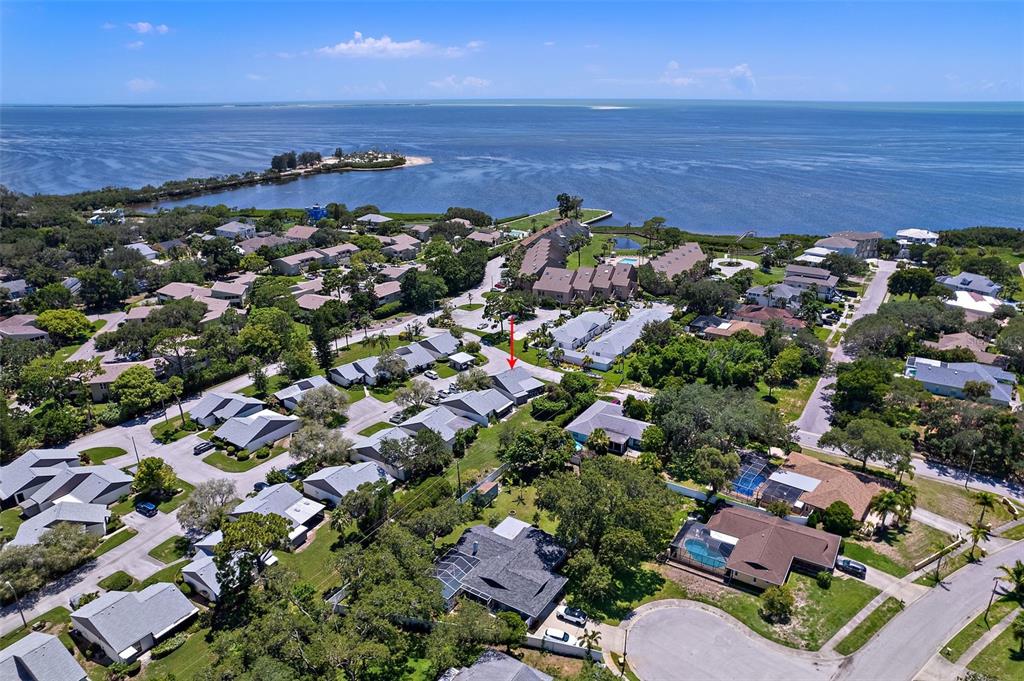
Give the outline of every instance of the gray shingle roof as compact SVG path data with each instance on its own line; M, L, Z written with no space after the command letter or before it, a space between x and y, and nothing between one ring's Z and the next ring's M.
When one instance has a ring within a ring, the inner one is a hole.
M130 485L133 477L110 465L102 464L93 466L62 468L45 484L33 493L26 502L41 504L69 496L81 503L90 503L117 486Z
M567 321L562 325L551 330L551 335L556 342L563 345L575 345L592 333L596 329L606 326L611 318L608 314L597 311L587 311Z
M459 431L477 425L472 421L456 414L444 406L435 406L427 409L401 423L399 427L416 432L425 429L434 430L446 443L451 443Z
M284 428L289 424L298 421L297 417L289 415L284 415L265 409L253 414L229 419L216 430L215 436L241 448L246 448L250 443Z
M374 483L383 480L390 484L395 480L385 471L373 462L362 462L348 466L334 466L325 468L305 478L304 482L339 497L343 497L363 484L368 483Z
M325 510L323 505L306 498L289 484L283 483L264 488L256 496L246 499L233 509L230 515L236 518L249 513L257 513L262 515L275 514L287 520L292 528L308 523L311 518Z
M631 313L628 319L617 322L605 333L584 346L585 353L593 358L613 359L625 353L636 343L643 331L643 327L648 323L667 320L671 317L670 313L662 309L644 308Z
M330 385L329 381L323 376L312 376L312 377L301 379L289 386L277 392L272 395L280 401L291 398L301 402L301 397L307 392L316 388Z
M567 431L587 436L595 429L600 428L604 430L613 441L623 442L628 438L640 440L644 432L651 424L647 422L623 416L623 406L601 400L597 400L566 427Z
M513 404L506 396L496 389L491 388L485 390L469 391L449 396L440 402L440 406L451 407L475 414L482 417L488 417L493 413L499 413L505 411Z
M30 545L38 543L42 534L56 525L64 522L83 525L105 524L111 513L104 505L87 503L69 502L59 502L40 513L28 519L19 526L15 537L10 541L8 545Z
M39 632L33 632L4 649L0 651L0 678L10 681L85 681L87 674L56 636Z
M496 387L513 396L523 395L535 390L541 389L545 386L541 381L532 376L525 368L520 366L500 373L491 377Z
M79 451L63 449L33 449L27 451L21 456L6 466L0 467L0 499L5 500L32 484L41 477L47 479L52 478L58 470L69 466L77 466L80 455Z
M471 667L459 669L451 669L442 676L440 681L552 681L552 677L525 664L509 656L494 650L488 649L480 656Z
M235 393L224 394L208 393L188 412L195 419L203 419L212 415L221 420L226 420L240 414L251 413L263 407L263 402L254 398Z
M158 636L195 613L197 609L181 592L175 585L168 583L157 583L137 592L110 591L72 613L72 619L79 626L88 628L108 644L111 649L120 652L149 635Z
M962 290L975 292L994 296L998 294L1002 287L985 276L969 272L961 272L961 274L937 277L936 281L941 284L955 290Z
M999 368L974 362L937 362L911 356L907 361L906 366L907 374L920 381L935 385L958 389L963 389L967 382L972 381L988 383L991 387L990 398L1007 404L1012 400L1016 378L1014 374Z
M182 568L182 574L190 576L197 581L206 586L208 592L213 599L218 599L220 594L221 588L217 576L217 567L213 559L212 555L205 553L198 553L191 562Z
M460 342L451 333L446 331L418 342L423 347L435 357L450 355L458 350L460 346Z

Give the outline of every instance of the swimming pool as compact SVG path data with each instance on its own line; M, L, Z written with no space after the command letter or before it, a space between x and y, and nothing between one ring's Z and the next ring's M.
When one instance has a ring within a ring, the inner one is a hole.
M629 257L619 258L619 264L627 264L636 266L639 262L637 258Z
M726 558L719 553L710 548L705 542L699 539L691 538L685 540L684 546L691 560L704 566L711 568L723 568L726 564Z

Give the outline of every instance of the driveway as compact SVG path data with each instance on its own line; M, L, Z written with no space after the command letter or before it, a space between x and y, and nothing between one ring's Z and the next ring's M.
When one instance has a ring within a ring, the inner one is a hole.
M738 678L747 681L825 681L835 673L838 667L838 660L783 647L763 639L724 613L687 601L665 601L637 616L629 628L626 649L628 664L642 681L733 681Z
M88 319L93 322L104 319L105 323L102 329L91 337L69 356L68 361L91 359L98 356L105 363L114 361L114 351L112 350L101 353L97 353L95 346L95 337L101 333L114 330L127 316L125 312L113 312L109 313L96 315L89 315Z

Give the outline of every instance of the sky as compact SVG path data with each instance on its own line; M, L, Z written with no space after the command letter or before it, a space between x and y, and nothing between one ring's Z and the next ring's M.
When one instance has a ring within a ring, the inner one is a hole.
M807 2L803 3L593 2L312 2L37 3L6 0L0 4L0 104L136 104L374 100L540 98L628 99L633 98L849 101L1019 101L1024 99L1024 2Z

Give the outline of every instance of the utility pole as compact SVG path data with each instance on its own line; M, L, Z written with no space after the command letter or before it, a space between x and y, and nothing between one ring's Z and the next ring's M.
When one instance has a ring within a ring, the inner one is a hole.
M9 588L15 599L16 605L23 623L23 628L28 627L27 622L23 611L21 605L19 596L16 590L12 584L9 580L5 580L4 584Z
M141 463L134 435L132 435L131 438L135 455L136 455L137 463L139 466Z
M995 596L998 585L1001 580L999 576L993 578L993 586L989 601L986 609L984 618L987 624L990 609L994 601Z
M968 469L965 479L964 487L967 491L970 477L975 463L976 455L976 448L972 448L972 455L971 462Z
M457 475L458 494L460 498L462 494L461 487L461 478L460 461L456 459Z

